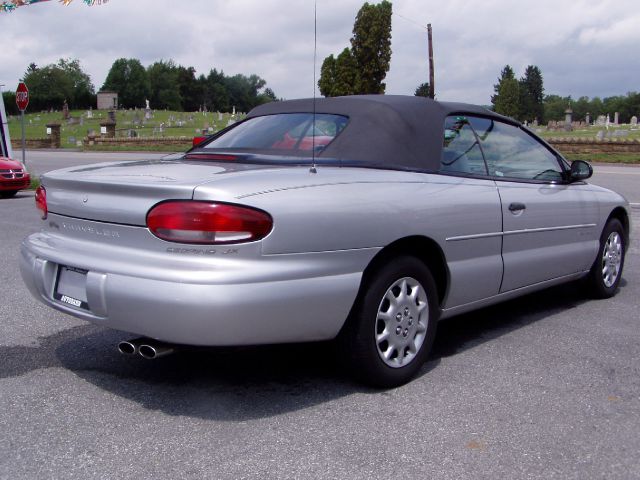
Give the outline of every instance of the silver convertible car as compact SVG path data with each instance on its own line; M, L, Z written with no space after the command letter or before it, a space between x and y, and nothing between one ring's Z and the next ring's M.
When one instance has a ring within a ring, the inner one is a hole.
M403 96L357 96L276 102L257 107L245 118L183 154L158 161L112 163L63 169L45 174L35 200L42 217L42 230L24 239L20 266L25 283L36 298L57 310L94 323L142 337L120 344L121 352L153 357L184 345L221 346L335 340L356 376L369 384L386 387L404 384L416 374L429 354L438 320L581 277L592 297L612 297L620 282L630 227L628 204L618 193L585 183L593 171L585 161L567 162L560 154L517 122L476 106Z

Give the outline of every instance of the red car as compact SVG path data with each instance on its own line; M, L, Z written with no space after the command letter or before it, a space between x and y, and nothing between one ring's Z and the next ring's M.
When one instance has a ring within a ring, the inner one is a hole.
M0 198L8 198L13 196L20 190L29 188L31 181L30 176L21 162L0 156Z

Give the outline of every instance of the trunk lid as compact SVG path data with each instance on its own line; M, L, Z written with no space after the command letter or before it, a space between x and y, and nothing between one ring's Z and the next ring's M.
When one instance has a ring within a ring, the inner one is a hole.
M42 176L42 183L47 191L47 203L50 212L71 217L98 221L141 226L146 225L146 215L151 207L161 201L171 199L191 199L195 188L199 185L210 181L220 174L257 167L253 165L232 164L228 165L187 163L174 160L154 160L129 162L97 164L89 166L74 167L53 171Z

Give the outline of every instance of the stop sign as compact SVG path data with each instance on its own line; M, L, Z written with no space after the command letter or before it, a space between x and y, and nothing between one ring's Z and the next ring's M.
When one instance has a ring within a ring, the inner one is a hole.
M16 103L20 111L23 112L27 108L29 101L29 92L27 87L24 82L20 82L17 88L16 93Z

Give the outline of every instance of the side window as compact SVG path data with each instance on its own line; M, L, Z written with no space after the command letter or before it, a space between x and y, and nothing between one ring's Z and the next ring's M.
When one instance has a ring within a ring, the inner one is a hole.
M517 127L494 120L482 118L469 118L481 143L490 176L532 180L560 181L563 179L561 167L555 155L533 137Z
M440 171L444 173L457 173L481 175L487 175L486 167L478 141L469 123L469 119L465 116L450 116L445 119L444 140Z

